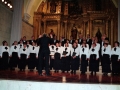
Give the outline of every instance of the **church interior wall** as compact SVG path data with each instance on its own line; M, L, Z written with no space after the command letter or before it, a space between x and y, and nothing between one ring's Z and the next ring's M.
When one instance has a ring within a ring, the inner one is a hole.
M5 40L9 43L7 44L10 44L10 36L11 32L12 18L13 12L4 6L0 3L0 45L1 45L3 40Z
M22 37L25 36L27 37L27 40L31 39L31 37L33 34L33 26L23 20L22 23L22 36L21 34Z

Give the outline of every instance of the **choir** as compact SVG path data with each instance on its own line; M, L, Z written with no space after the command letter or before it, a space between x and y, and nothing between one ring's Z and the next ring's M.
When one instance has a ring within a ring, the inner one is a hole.
M60 69L63 73L71 71L71 74L76 74L76 70L80 70L81 72L81 74L85 74L87 70L88 65L89 66L89 70L91 73L91 75L96 74L99 70L99 64L101 61L102 71L103 75L107 75L108 73L112 73L112 75L116 75L120 74L120 51L119 42L116 41L114 44L114 47L110 47L112 46L109 43L109 39L104 36L102 36L101 41L98 42L97 38L94 37L93 36L91 40L89 34L86 38L81 35L80 34L79 39L74 40L73 41L72 36L70 40L61 37L59 41L58 39L57 41L56 36L53 37L49 45L50 54L49 57L49 66L50 70L54 70L55 73L58 73ZM32 71L36 67L37 71L39 67L38 62L39 64L38 56L39 58L39 50L41 47L37 44L39 39L35 40L33 35L31 38L31 40L26 40L26 39L25 35L19 42L15 41L11 47L9 47L7 41L3 41L3 45L1 46L0 47L0 70L6 70L9 68L10 70L14 70L17 65L20 70L20 71L24 71L27 64L29 70ZM45 62L43 57L42 64L42 70L45 69ZM41 38L41 37L42 36L38 37Z

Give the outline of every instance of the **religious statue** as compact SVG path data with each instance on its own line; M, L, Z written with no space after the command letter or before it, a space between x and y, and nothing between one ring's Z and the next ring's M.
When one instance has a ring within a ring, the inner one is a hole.
M50 37L51 33L54 38L55 34L52 28L51 31L49 34Z
M55 13L56 11L56 4L54 0L52 0L50 4L50 13Z
M98 30L96 34L96 36L98 40L99 43L101 40L102 35L100 31L100 28L98 28Z
M72 35L73 39L77 39L77 35L78 31L75 25L76 24L74 24L71 31L71 37Z

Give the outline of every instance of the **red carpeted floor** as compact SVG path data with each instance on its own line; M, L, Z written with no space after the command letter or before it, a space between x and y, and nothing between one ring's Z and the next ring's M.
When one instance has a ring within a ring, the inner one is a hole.
M5 70L7 71L0 71L0 79L11 80L18 80L33 81L48 82L62 82L62 77L65 76L66 78L66 83L82 83L97 84L101 83L99 84L120 84L120 75L113 76L109 74L108 76L105 76L99 73L98 73L95 75L90 75L90 73L86 73L85 75L80 74L80 72L77 72L76 75L74 75L69 72L67 73L68 72L62 73L63 72L55 73L53 72L55 71L51 71L51 76L39 76L37 72L38 71L27 71L29 70L23 71L14 70L16 71Z

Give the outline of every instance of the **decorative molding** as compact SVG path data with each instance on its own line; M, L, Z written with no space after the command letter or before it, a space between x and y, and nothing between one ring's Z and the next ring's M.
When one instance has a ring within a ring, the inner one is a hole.
M24 13L24 21L28 22L31 16L27 13Z
M33 25L23 19L21 20L30 26L33 27L35 27Z

